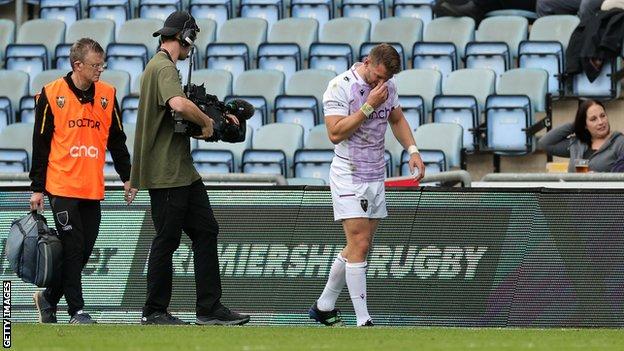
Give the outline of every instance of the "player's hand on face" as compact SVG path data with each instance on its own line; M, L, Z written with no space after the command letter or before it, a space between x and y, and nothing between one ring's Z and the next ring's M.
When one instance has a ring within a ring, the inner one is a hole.
M376 109L387 100L388 96L388 90L386 82L381 82L375 86L371 91L367 99L367 103Z

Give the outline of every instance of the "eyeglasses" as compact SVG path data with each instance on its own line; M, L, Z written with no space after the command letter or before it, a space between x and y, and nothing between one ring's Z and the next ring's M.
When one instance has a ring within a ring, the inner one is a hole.
M93 68L94 69L98 70L102 69L106 69L107 68L107 64L106 63L98 64L90 64L82 62L85 64Z

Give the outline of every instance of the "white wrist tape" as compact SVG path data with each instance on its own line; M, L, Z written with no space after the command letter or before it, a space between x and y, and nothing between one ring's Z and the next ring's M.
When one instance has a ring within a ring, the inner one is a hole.
M415 146L417 145L412 145L408 147L407 151L410 156L415 153L419 153L419 151L417 147Z

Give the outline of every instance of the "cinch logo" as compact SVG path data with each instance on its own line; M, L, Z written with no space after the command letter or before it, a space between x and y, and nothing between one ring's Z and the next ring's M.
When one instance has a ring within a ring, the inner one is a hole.
M90 128L99 130L100 128L100 123L101 122L86 118L82 118L74 120L69 120L68 123L68 127L71 128Z
M76 158L82 157L95 158L97 159L99 156L99 151L97 147L91 146L79 145L81 146L72 146L70 149L70 156Z
M369 115L368 119L373 119L377 118L386 119L389 117L389 113L391 112L391 109L387 108L383 108L385 109L379 111L375 111Z

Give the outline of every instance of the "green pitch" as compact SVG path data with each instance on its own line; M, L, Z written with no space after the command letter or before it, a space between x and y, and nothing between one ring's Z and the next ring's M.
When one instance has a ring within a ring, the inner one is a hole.
M92 326L12 324L12 350L78 350L82 351L97 350L107 351L130 350L238 350L245 351L262 350L266 351L281 350L326 350L347 351L380 350L384 351L407 350L595 350L624 350L624 330L612 329L517 329L427 328L400 328L378 327L370 328L272 327L205 327L191 326L173 327L126 325L98 325Z

